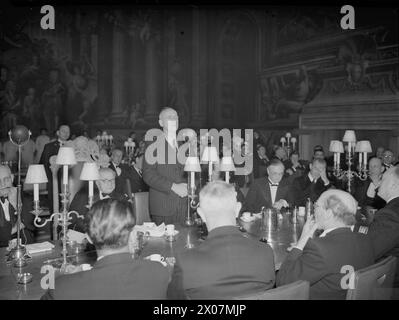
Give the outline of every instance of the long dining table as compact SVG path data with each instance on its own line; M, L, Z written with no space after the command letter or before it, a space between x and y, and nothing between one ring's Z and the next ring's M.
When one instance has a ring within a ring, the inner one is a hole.
M57 241L53 250L46 252L34 254L28 261L27 266L20 269L14 267L10 264L6 264L6 258L7 252L6 248L0 248L0 300L5 299L9 300L24 299L39 299L46 292L41 286L41 280L44 274L41 274L42 267L50 261L56 260L61 261L61 252L62 246L60 241ZM293 223L290 214L281 215L272 226L268 226L267 223L263 224L261 219L255 219L249 222L245 222L238 218L237 226L242 232L243 236L263 243L272 247L274 254L276 271L280 267L288 252L287 250L291 244L297 242L301 232L304 222L303 217L298 217L296 223ZM179 232L172 241L169 240L164 237L147 237L137 258L143 258L156 253L160 254L166 258L173 258L178 253L184 250L189 250L200 245L205 238L199 227L195 225L190 227L184 226L175 226ZM85 251L80 253L69 256L69 260L75 265L87 264L93 264L96 260L96 255L95 251ZM33 277L31 282L26 284L18 284L17 278L20 273L30 273Z

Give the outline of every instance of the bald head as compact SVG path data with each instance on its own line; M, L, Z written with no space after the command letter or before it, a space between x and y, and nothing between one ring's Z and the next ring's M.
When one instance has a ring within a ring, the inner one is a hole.
M380 158L376 157L372 157L369 161L369 172L370 176L380 176L382 173L384 169L383 164L382 166L382 161Z
M168 107L163 109L162 109L159 115L159 125L164 129L162 130L166 133L170 133L175 134L178 128L178 120L179 120L177 112L173 109Z
M97 186L101 192L105 194L109 194L113 192L115 188L115 182L116 174L112 169L108 168L100 168L99 170L100 180L96 181Z
M241 208L241 203L237 202L237 195L233 186L222 181L215 181L207 184L201 191L199 196L200 198L200 205L197 211L201 217L206 223L209 230L224 226L235 225L236 223L236 218Z

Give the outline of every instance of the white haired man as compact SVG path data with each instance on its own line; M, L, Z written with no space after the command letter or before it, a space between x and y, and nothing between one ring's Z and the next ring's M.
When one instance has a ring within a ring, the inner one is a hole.
M314 219L309 219L305 224L300 239L285 259L277 275L277 287L300 280L310 281L310 299L345 299L348 287L346 287L343 278L347 273L347 269L357 270L368 266L374 263L374 255L370 239L366 235L351 231L355 221L355 216L357 209L357 202L349 193L335 189L323 192L316 203ZM325 231L317 238L312 238L317 228Z

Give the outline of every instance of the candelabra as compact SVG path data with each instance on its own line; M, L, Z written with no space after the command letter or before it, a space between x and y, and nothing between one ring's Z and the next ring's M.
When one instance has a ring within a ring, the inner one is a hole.
M16 247L11 250L8 256L8 262L14 262L14 267L22 267L26 265L26 248L21 245L21 239L20 235L21 229L21 214L22 210L21 191L21 150L22 146L26 144L30 140L31 133L25 126L18 125L14 129L9 131L9 138L11 142L18 147L18 167L17 202L17 242Z
M133 138L128 138L128 140L124 142L125 151L126 153L129 157L130 158L134 150L135 144L135 142L131 139Z
M112 135L108 135L106 131L104 131L101 136L99 135L96 136L96 142L100 149L103 145L108 146L112 146L113 142L113 137Z
M61 273L65 273L69 264L67 260L67 229L73 214L75 214L77 218L85 218L76 211L68 211L68 207L70 194L68 190L68 166L71 165L71 166L76 164L74 149L70 147L61 147L57 155L56 164L63 166L63 193L61 194L63 207L62 212L58 212L54 213L47 219L42 222L40 222L44 219L40 218L41 211L39 204L39 200L34 198L34 208L32 212L35 216L34 221L34 225L39 228L45 226L48 222L52 221L55 223L61 220L62 234L62 252L63 262L61 268Z
M293 153L296 149L296 146L297 140L295 137L291 137L291 133L289 132L287 132L285 136L281 137L280 141L282 145L282 147L286 150L288 158L290 155L292 151ZM292 144L292 148L291 146Z
M329 151L334 153L334 162L333 173L335 177L341 180L346 179L347 181L347 191L351 192L352 179L356 177L363 181L367 179L368 174L367 165L367 153L372 153L370 142L366 140L362 141L356 142L356 136L354 130L346 130L342 142L337 140L331 140L330 145ZM340 165L340 161L341 153L344 153L344 149L343 142L347 142L347 148L345 157L347 165L347 170L343 170ZM359 152L359 165L358 170L352 170L352 166L354 157L353 156L355 152Z
M194 221L191 214L191 209L192 209L196 210L199 204L198 201L196 204L195 200L197 196L196 195L195 173L197 172L201 172L201 169L198 157L192 156L188 157L185 164L184 171L189 172L188 179L188 201L187 216L185 222L186 226L190 226L194 225Z

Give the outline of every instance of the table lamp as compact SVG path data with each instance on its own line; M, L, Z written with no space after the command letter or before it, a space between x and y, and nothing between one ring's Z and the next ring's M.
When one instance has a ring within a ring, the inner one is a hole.
M88 206L89 210L90 209L93 203L94 187L94 181L99 180L100 178L99 171L96 163L85 162L82 169L80 176L80 180L87 181L89 182Z
M220 167L220 170L226 172L226 183L229 183L230 177L230 171L235 171L235 168L233 160L231 156L226 156L222 158L222 159Z
M201 158L201 161L206 162L208 162L209 168L208 166L209 182L213 181L212 180L212 177L213 163L215 163L219 162L219 159L216 147L212 146L206 146L204 149L204 151Z

